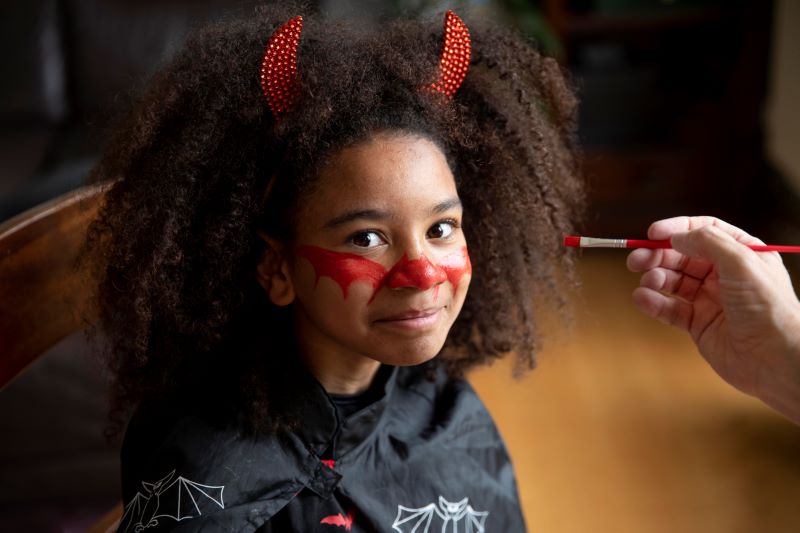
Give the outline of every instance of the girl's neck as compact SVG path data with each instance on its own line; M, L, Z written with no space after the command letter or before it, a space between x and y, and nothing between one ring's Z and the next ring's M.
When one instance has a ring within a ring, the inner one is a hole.
M331 347L309 335L304 335L297 338L297 347L304 363L309 370L329 394L344 395L353 395L363 392L368 389L380 367L380 362L376 361L365 356L340 350L331 353Z
M327 392L331 394L342 395L355 395L368 389L374 378L380 366L379 362L360 356L352 356L344 359L340 356L322 355L312 349L307 349L301 344L301 355L306 365Z

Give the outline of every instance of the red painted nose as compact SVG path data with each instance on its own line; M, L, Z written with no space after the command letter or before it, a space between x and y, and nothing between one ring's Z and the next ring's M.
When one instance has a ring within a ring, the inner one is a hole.
M428 259L423 256L418 259L409 260L405 254L402 259L391 269L387 275L387 286L392 289L410 287L426 290L447 280L447 275L444 269L438 266L433 265Z

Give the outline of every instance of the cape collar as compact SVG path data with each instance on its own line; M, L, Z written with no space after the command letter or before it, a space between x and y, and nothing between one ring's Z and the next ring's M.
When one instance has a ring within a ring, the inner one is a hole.
M374 378L380 383L381 393L375 401L345 419L341 418L334 402L319 382L306 370L307 386L303 388L307 395L301 405L300 411L302 424L295 432L304 442L310 451L321 457L326 451L331 450L334 459L344 456L364 440L376 429L394 390L397 378L398 368L382 364Z

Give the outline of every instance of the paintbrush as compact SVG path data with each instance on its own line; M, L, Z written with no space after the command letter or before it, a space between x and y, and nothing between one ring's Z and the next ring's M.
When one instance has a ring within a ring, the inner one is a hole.
M609 238L598 238L578 236L565 236L564 241L564 247L595 248L618 248L633 249L638 248L661 249L672 249L670 240L617 239ZM747 247L754 251L763 252L800 253L800 246L772 245L760 245L746 244Z

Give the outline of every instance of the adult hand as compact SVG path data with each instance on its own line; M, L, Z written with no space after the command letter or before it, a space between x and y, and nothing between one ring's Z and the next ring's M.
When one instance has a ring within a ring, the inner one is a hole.
M677 217L654 222L647 231L650 239L671 239L673 249L636 249L628 255L628 268L634 272L643 272L640 285L633 293L634 303L642 312L689 333L703 356L720 376L739 390L757 397L800 425L800 305L779 253L752 252L745 244L764 244L740 229L713 217Z

